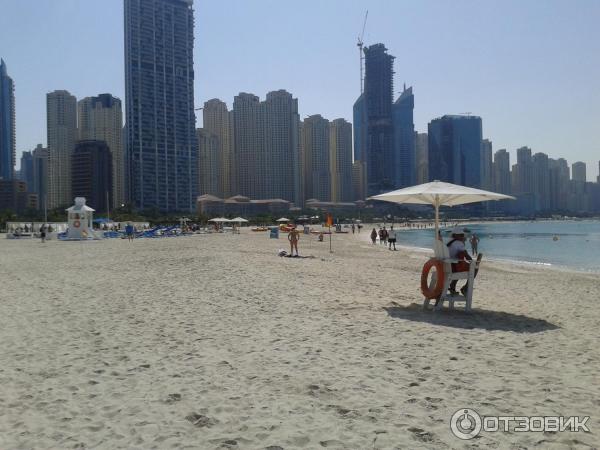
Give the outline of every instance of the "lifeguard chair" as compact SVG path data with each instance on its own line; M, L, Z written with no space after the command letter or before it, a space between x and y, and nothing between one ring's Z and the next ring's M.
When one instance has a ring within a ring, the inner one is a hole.
M95 237L92 226L94 209L86 205L86 199L83 197L77 197L75 200L75 205L67 209L68 217L68 227L66 239L71 240L81 240L94 239Z
M478 270L481 262L482 254L478 254L476 259L470 261L466 261L469 267L468 271L458 272L452 272L452 264L460 260L450 259L448 247L441 239L434 240L434 258L431 259L432 265L436 266L436 272L433 273L431 281L427 287L431 290L438 284L438 277L443 273L443 281L440 280L441 292L438 298L434 299L426 296L424 299L423 308L428 309L431 300L437 300L433 310L441 310L445 301L447 301L451 310L456 302L465 302L465 311L470 311L472 307L472 301L475 279ZM468 280L468 288L464 294L452 294L448 292L450 284L454 280Z

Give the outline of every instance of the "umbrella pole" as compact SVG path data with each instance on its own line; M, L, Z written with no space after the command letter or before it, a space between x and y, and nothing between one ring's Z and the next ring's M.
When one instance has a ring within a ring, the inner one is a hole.
M437 240L439 237L439 197L440 196L436 195L435 202L435 239Z

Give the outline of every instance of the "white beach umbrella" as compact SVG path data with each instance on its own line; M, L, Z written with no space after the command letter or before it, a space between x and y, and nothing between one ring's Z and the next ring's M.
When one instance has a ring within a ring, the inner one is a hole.
M281 218L276 221L277 222L288 222L291 220L286 218L285 218Z
M240 217L236 217L238 218L231 219L230 222L239 223L246 223L249 221L245 219Z
M370 197L371 200L378 200L401 204L429 204L435 207L435 226L436 236L438 235L439 225L439 206L454 206L471 203L494 200L514 199L516 198L506 195L483 190L437 181L432 182L401 189Z
M222 223L226 222L230 222L230 220L226 218L222 217L218 218L214 218L209 220L208 222Z

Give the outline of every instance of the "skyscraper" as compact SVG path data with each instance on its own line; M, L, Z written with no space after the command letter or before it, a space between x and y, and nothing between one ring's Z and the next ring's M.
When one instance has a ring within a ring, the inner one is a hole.
M402 93L393 105L394 147L395 170L396 174L395 187L399 188L411 186L416 183L416 159L415 134L413 117L414 103L414 96L412 92L412 86L407 89L405 85Z
M258 96L247 93L240 93L234 98L233 109L234 151L235 182L238 188L236 193L251 198L265 198L265 157L263 133L263 110Z
M568 209L569 190L570 182L570 170L567 161L561 157L557 160L551 159L548 161L550 176L550 210L560 210L564 211Z
M328 120L319 115L313 115L308 117L303 121L301 137L302 141L301 150L303 187L304 191L304 200L313 199L317 199L321 201L331 201L331 172L330 149L330 124Z
M366 116L364 94L361 94L354 104L353 107L353 128L354 150L354 161L359 160L364 161L366 153Z
M492 157L493 149L492 142L487 139L482 139L481 160L481 185L482 189L487 190L493 190L493 161Z
M572 180L574 181L581 182L585 183L587 181L586 174L586 164L583 162L576 162L572 164Z
M494 153L493 170L493 191L504 194L511 194L511 184L510 161L510 155L506 149L500 149Z
M429 180L429 169L428 171L429 163L428 138L428 133L421 133L415 132L416 158L416 183L419 184L427 183Z
M28 192L34 192L33 189L34 172L33 163L33 156L31 151L23 151L21 156L20 163L20 172L19 179L23 181L27 184L27 188Z
M237 174L237 183L239 194L255 199L279 198L298 204L302 203L301 193L300 126L298 111L298 102L291 94L284 90L268 92L265 101L261 102L258 97L252 94L242 93L235 97L233 110L234 146L234 164Z
M78 128L80 140L101 140L106 142L111 153L112 159L113 181L111 206L116 207L125 202L125 156L123 148L122 134L123 120L122 115L121 100L109 94L101 94L96 97L86 97L78 102Z
M532 156L533 168L533 190L535 197L535 207L536 211L546 211L550 209L550 178L549 159L547 154L543 153L537 153Z
M394 56L387 54L387 48L382 44L376 44L364 48L365 60L364 103L361 107L365 108L363 116L367 123L360 123L358 128L366 133L363 138L365 143L364 147L359 150L360 157L366 162L368 190L369 195L387 191L394 188L397 180L396 169L397 168L394 147L394 127L392 117L393 87L393 68Z
M218 159L217 158L218 172L218 183L219 187L216 193L211 194L227 198L235 194L236 192L233 173L232 140L233 140L230 114L225 103L218 99L213 99L204 103L203 114L203 129L207 132L212 134L216 139Z
M129 194L134 208L156 208L164 211L193 210L197 193L197 141L195 133L193 50L194 31L193 0L125 0L125 63L127 134L127 144L129 175Z
M199 191L199 195L211 194L222 198L223 194L221 180L221 161L219 136L203 128L197 130L198 145L199 157L198 155Z
M332 202L349 202L353 200L352 173L352 125L342 118L331 121L329 129L331 134L329 140L330 146L331 195Z
M438 180L471 187L481 187L482 122L480 117L473 116L445 115L430 122L428 126L429 168L429 180Z
M106 212L110 210L110 202L112 198L112 194L113 183L112 154L106 142L101 140L81 140L77 144L72 154L71 173L72 193L73 197L85 197L88 205L98 211Z
M4 60L0 59L0 179L8 180L13 179L16 154L16 126L15 107L14 84L12 78L8 76L7 67Z
M298 205L302 204L300 185L299 123L298 100L285 90L279 90L268 93L264 102L264 127L266 172L266 179L265 192L266 198L280 198L292 202Z
M48 208L53 208L70 205L73 200L71 192L71 157L77 138L77 102L75 97L65 90L58 90L47 94L47 131L48 153L48 179L47 202Z

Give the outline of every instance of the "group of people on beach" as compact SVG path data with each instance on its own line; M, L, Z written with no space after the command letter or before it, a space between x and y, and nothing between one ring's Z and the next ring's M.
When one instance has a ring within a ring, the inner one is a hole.
M392 245L394 251L396 251L397 233L392 225L389 232L385 226L379 228L379 232L374 228L373 228L370 236L373 244L375 246L378 236L379 238L380 245L387 245L389 250L392 250Z

